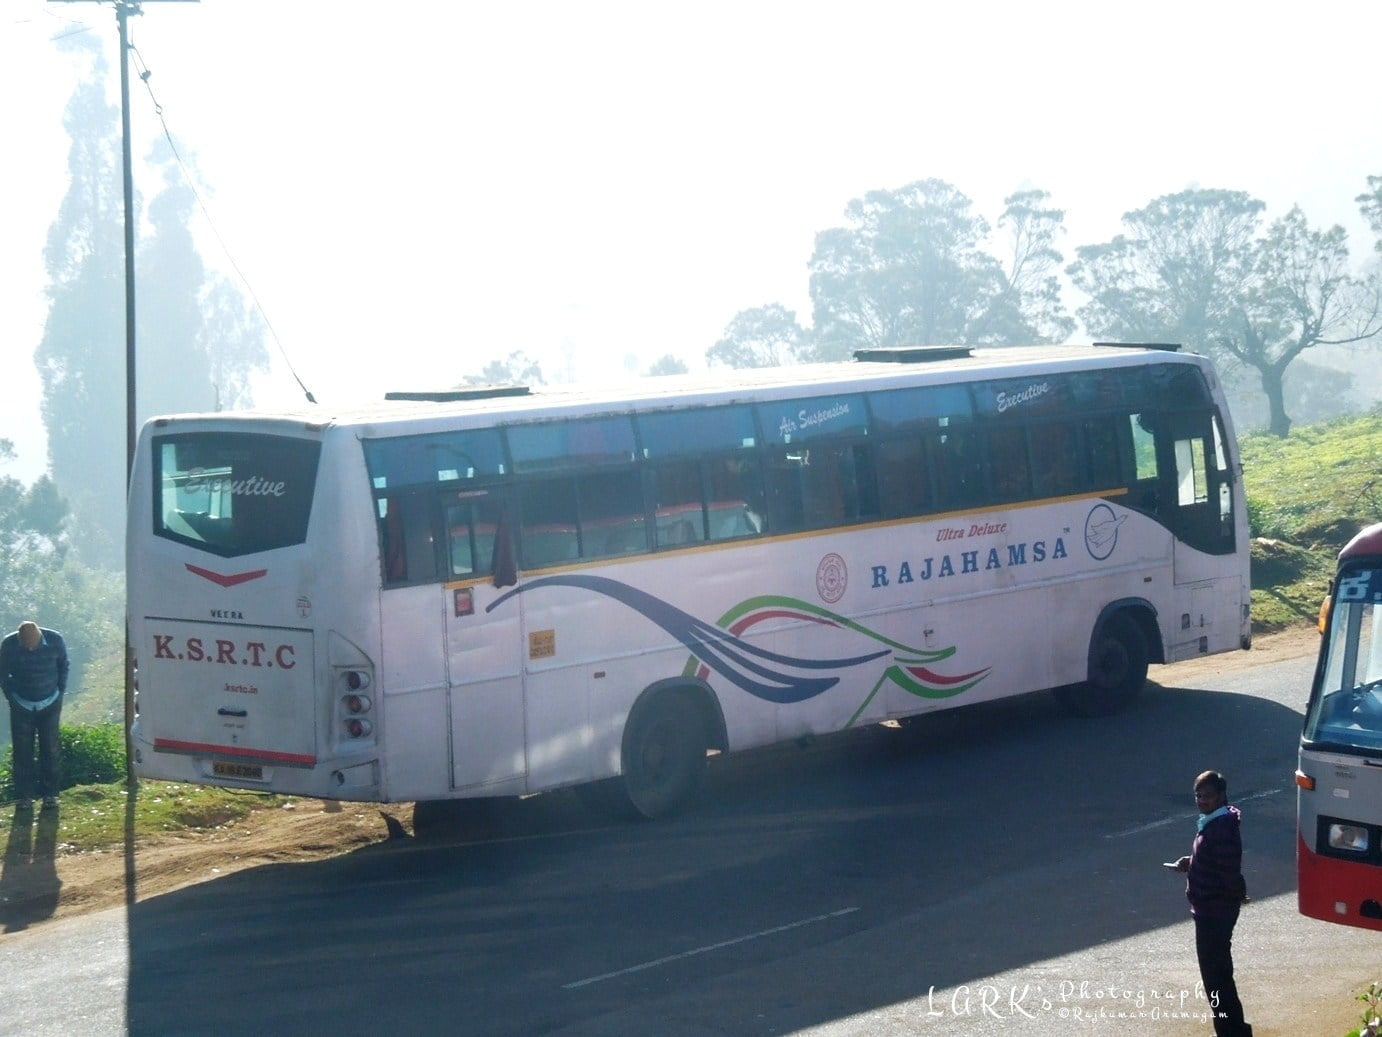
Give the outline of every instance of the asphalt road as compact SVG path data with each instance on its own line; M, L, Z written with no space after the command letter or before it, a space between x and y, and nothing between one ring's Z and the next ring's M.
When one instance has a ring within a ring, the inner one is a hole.
M0 1031L39 1034L433 1033L607 1035L1208 1033L1181 878L1159 865L1187 852L1194 830L1192 777L1209 766L1223 770L1244 813L1245 869L1255 903L1246 909L1235 940L1243 998L1260 1034L1293 1032L1265 1025L1313 974L1356 959L1364 975L1376 963L1374 935L1301 919L1294 910L1294 766L1309 659L1250 668L1184 688L1151 686L1136 707L1114 719L1072 720L1045 694L933 716L913 729L874 728L837 738L714 761L701 802L682 816L652 824L612 823L567 794L476 805L448 837L381 844L331 861L254 868L115 911L55 923L0 940Z

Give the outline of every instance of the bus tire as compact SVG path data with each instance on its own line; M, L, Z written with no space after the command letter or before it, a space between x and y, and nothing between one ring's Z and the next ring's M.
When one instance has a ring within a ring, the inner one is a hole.
M687 802L698 789L706 766L707 735L704 717L688 695L665 691L639 702L631 713L625 729L622 748L622 776L616 787L627 813L646 819L655 819L672 813Z
M1098 630L1090 648L1088 675L1086 682L1055 689L1056 697L1067 710L1079 716L1096 717L1112 715L1127 707L1137 696L1145 683L1149 662L1149 652L1145 636L1135 621L1126 614L1118 613L1108 618Z

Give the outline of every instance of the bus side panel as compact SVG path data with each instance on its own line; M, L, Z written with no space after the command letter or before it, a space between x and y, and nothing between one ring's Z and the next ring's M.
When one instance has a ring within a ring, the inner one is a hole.
M1169 624L1169 663L1241 648L1247 624L1243 618L1247 585L1243 576L1234 572L1221 578L1177 586L1175 600L1170 614L1164 618ZM1185 553L1177 554L1177 565L1183 564ZM1224 559L1218 559L1220 569L1224 568Z
M449 787L448 764L449 757L443 626L438 590L436 585L385 590L380 596L381 655L379 671L381 743L385 748L385 782L388 799L395 801L436 797Z

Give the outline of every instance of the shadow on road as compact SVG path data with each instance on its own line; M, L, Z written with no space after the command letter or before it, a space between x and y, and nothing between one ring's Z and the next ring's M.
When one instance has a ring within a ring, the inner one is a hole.
M647 1032L783 1033L864 1012L1185 920L1183 881L1158 865L1188 851L1193 831L1192 777L1210 766L1226 771L1232 800L1245 804L1245 872L1257 900L1294 889L1291 777L1300 723L1297 712L1247 695L1151 686L1135 709L1104 720L1071 720L1042 694L939 714L905 730L875 727L800 747L778 747L714 761L701 802L682 816L651 824L618 823L589 811L571 793L473 804L445 839L403 839L317 863L260 867L136 904L129 909L128 1025L132 1033L436 1030L482 1033L617 1033L639 1024Z
M62 884L56 872L55 853L59 820L59 809L49 808L38 812L15 810L0 876L0 923L6 933L16 932L52 916L57 907Z

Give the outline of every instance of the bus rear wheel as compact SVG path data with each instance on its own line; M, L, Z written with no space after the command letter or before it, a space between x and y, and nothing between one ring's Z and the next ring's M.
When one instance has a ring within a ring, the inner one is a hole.
M1137 696L1145 683L1149 662L1149 652L1145 637L1138 625L1126 614L1111 616L1100 628L1090 650L1088 678L1086 682L1056 689L1055 694L1064 707L1077 715L1091 717L1112 715L1127 707Z
M663 693L638 704L629 718L623 741L623 774L617 786L626 811L643 818L654 819L672 813L687 802L698 789L706 766L707 734L703 717L692 701L685 694Z

